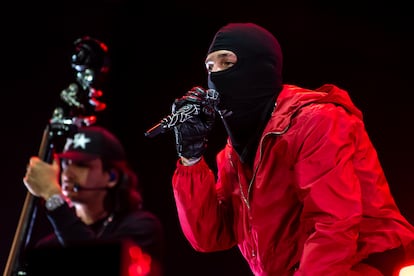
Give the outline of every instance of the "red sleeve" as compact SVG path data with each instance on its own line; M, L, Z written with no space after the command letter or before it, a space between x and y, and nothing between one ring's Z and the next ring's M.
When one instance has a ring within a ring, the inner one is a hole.
M215 175L208 166L203 158L197 164L190 166L183 166L178 159L177 166L172 178L173 190L179 219L182 230L188 240L195 250L203 252L208 252L232 248L236 243L232 231L232 223L231 204L222 200L222 198L219 200L216 188L221 185L216 184Z

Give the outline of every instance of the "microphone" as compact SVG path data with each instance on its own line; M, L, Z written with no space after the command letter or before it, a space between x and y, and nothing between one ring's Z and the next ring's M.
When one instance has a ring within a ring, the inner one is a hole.
M102 190L107 190L110 188L108 187L84 187L78 184L74 184L73 189L74 192L77 192L83 190L87 191Z
M191 118L200 114L201 108L201 103L193 103L189 102L189 103L183 106L176 111L174 111L169 115L165 117L157 124L145 132L145 136L151 138L156 136L159 134L164 133L170 130L174 127L186 121ZM218 101L218 96L219 96L217 91L213 89L207 89L204 98L203 103L205 102L207 106L211 106L215 111Z

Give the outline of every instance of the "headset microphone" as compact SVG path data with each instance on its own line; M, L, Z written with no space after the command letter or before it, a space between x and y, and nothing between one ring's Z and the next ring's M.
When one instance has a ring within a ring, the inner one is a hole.
M86 191L103 190L107 190L110 188L108 187L84 187L78 184L75 184L73 187L73 191L76 192L83 190Z

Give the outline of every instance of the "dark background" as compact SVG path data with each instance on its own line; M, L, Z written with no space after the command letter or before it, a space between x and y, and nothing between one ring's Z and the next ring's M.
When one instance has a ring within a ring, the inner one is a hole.
M348 90L356 105L363 111L367 129L377 150L396 200L408 220L414 223L414 208L412 204L414 189L412 174L414 149L412 141L413 113L412 103L413 47L412 15L408 6L400 1L387 2L373 1L296 1L191 1L145 1L105 0L97 1L63 0L53 4L40 1L14 2L2 9L1 24L1 123L1 162L2 188L0 203L0 267L3 272L26 194L22 179L29 156L37 154L44 129L57 103L60 93L75 78L69 64L73 41L84 35L90 35L107 42L112 58L112 69L103 98L109 107L98 117L99 123L108 127L120 137L126 147L132 165L139 175L147 208L160 216L166 230L168 255L166 269L169 275L252 275L236 249L208 254L195 252L186 241L179 227L170 183L176 160L176 156L172 132L151 139L144 137L144 132L169 113L171 102L194 85L206 86L206 75L203 61L211 39L218 28L231 21L250 21L263 25L277 36L284 52L284 82L314 88L326 83L333 83ZM218 126L211 140L207 159L214 167L214 155L223 143L224 133Z

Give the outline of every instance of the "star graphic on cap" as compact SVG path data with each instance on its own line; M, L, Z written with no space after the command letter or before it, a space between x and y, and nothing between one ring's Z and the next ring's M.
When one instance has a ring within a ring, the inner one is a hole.
M92 140L89 138L85 137L85 134L83 133L79 133L74 135L73 146L73 148L77 148L80 147L84 149L86 148L86 143L88 143Z

